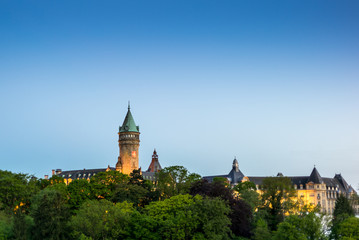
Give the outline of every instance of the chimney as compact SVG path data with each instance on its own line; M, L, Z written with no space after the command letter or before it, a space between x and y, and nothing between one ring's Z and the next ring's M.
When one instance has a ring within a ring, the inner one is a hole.
M48 180L49 175L48 177L48 175L44 175L44 179L47 180Z
M56 170L52 169L52 175L55 175L55 171Z

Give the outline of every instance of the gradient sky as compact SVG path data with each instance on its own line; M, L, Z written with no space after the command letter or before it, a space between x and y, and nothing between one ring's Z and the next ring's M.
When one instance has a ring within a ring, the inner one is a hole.
M341 173L348 182L358 189L359 182L359 1L345 1L304 0L298 1L260 1L252 0L218 1L207 0L175 1L82 1L24 1L2 0L0 4L0 169L28 173L41 177L57 167L65 170L114 166L118 156L117 132L127 112L127 100L131 101L132 113L141 130L140 165L145 170L150 163L153 149L157 149L161 166L182 165L191 171L204 175L229 173L234 156L239 160L240 169L246 176L272 176L280 172L286 175L309 175L315 164L323 177L333 177L335 173Z

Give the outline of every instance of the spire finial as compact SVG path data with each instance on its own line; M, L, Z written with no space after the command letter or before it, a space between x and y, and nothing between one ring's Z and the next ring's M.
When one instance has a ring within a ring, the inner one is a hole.
M128 110L130 110L130 101L128 101Z

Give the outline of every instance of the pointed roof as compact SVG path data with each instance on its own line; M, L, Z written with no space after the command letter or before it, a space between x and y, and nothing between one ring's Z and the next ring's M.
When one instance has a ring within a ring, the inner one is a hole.
M148 169L147 172L157 172L161 170L162 170L162 168L158 160L158 156L155 148L152 156L152 160Z
M235 157L233 161L232 168L233 169L237 172L239 171L239 165L237 160L236 157Z
M130 110L130 104L128 107L128 111L125 118L123 123L121 127L120 125L119 132L139 132L139 126L136 126L135 122Z
M239 165L237 160L236 157L235 157L233 161L232 168L232 169L228 175L229 178L231 178L231 183L234 184L239 182L243 180L244 175L239 169Z
M322 183L323 181L319 173L316 168L315 166L308 180L308 182L312 182L318 184Z

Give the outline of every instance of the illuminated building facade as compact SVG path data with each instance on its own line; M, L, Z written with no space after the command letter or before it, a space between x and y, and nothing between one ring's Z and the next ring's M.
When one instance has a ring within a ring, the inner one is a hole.
M285 176L290 178L299 199L305 204L316 206L320 206L322 212L332 214L334 210L336 198L341 194L343 194L349 198L352 194L356 194L356 192L352 186L348 184L340 174L335 174L334 178L321 177L321 176L315 166L309 176ZM267 177L250 176L246 176L239 170L237 158L233 160L232 169L228 174L222 175L210 176L202 177L210 182L212 182L215 177L227 178L231 185L235 185L243 181L248 181L253 182L256 186L258 193L261 193L261 189L262 181ZM354 209L358 214L359 206L354 206ZM283 177L283 173L278 173L276 177Z

